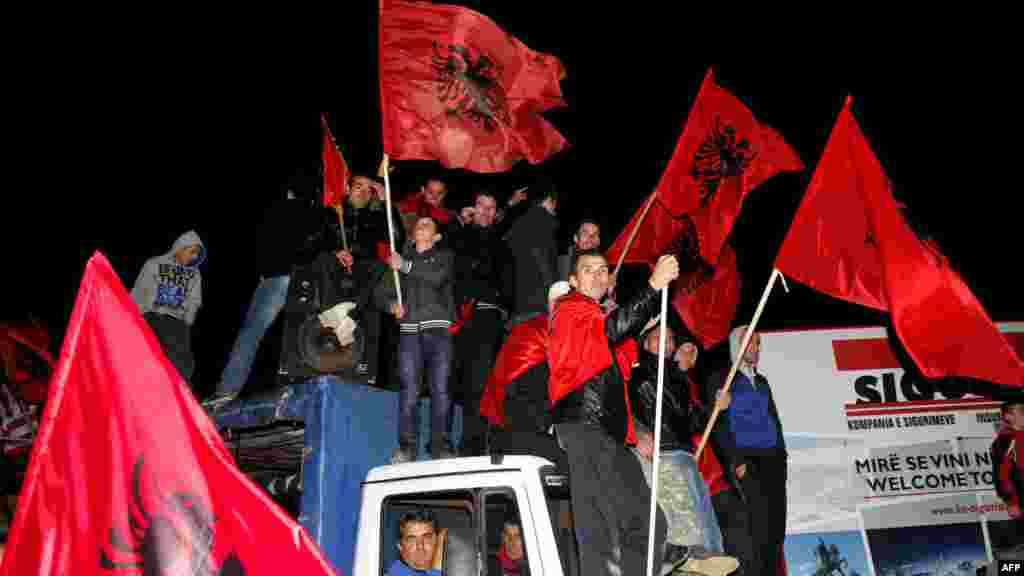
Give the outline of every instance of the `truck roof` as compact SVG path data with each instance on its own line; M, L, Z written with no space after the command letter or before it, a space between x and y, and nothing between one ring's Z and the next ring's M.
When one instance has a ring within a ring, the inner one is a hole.
M422 461L402 464L379 466L370 470L363 484L370 483L404 480L412 478L445 476L474 473L505 471L524 471L536 473L545 466L555 466L546 459L534 456L516 455L504 456L500 464L492 464L490 456L454 458Z

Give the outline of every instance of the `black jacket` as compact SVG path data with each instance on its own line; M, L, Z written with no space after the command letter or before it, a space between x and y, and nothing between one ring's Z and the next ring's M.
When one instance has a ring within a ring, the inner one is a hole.
M347 199L344 208L345 236L351 253L355 261L377 259L377 242L389 243L389 233L384 204L378 203L372 203L363 208L355 208ZM405 231L396 208L392 206L392 215L396 249L400 251L405 242ZM337 222L336 212L333 220Z
M447 329L454 319L453 277L454 269L454 257L451 251L435 246L421 253L417 253L413 244L408 244L402 254L405 264L400 273L400 278L403 301L406 314L399 322L401 334L412 334L429 329ZM394 273L389 269L379 287L378 303L385 309L392 302L396 301L394 286Z
M504 264L504 248L497 229L493 226L484 228L473 225L460 227L453 234L451 244L455 253L455 300L459 305L471 299L488 304L500 304L500 294L502 287L501 270Z
M536 204L515 221L505 236L510 258L508 274L504 282L506 296L510 298L511 313L513 317L520 319L547 311L547 293L551 285L558 280L557 273L557 246L556 241L557 219L542 206Z
M268 207L264 214L262 230L258 232L257 239L262 246L259 252L259 273L265 277L285 276L291 273L294 267L309 265L321 252L338 250L341 245L337 216L333 210L315 206L301 199L276 201Z
M702 411L694 409L690 402L688 384L685 374L672 367L671 358L666 358L662 405L661 450L685 450L692 453L694 449L691 438L695 431L702 430L706 420L706 414ZM630 401L634 417L649 430L653 433L657 404L657 372L658 356L645 350L641 349L637 367L633 371L629 387Z
M562 399L555 408L555 422L570 422L600 425L613 438L621 442L626 440L628 415L625 402L624 379L614 360L612 365ZM610 313L605 320L605 335L612 346L630 337L636 337L658 309L658 292L647 285L629 302Z

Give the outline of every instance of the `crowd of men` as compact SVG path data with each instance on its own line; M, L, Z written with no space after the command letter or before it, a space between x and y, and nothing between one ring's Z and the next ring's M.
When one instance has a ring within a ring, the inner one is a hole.
M656 532L649 533L659 349L659 292L680 275L675 256L662 256L646 283L625 298L616 298L616 281L601 250L601 226L594 220L578 221L568 250L558 250L558 192L545 180L502 200L493 191L479 190L459 212L446 207L447 188L441 178L431 178L387 214L383 185L365 174L354 174L345 200L328 214L291 195L271 208L268 223L275 235L261 262L261 277L229 359L207 408L213 410L234 398L245 384L262 337L285 306L293 269L311 265L334 287L344 277L350 289L329 289L319 302L323 311L349 300L362 351L356 372L371 384L385 385L388 375L380 366L381 346L397 356L401 415L393 464L416 459L417 436L416 407L423 383L431 394L430 454L434 458L502 453L540 455L569 470L581 570L587 574L645 574L648 540L653 537L664 568L711 574L769 574L784 572L783 544L786 518L787 453L782 428L767 379L757 369L761 341L756 334L742 356L739 349L747 328L740 326L730 335L730 348L740 367L729 392L722 391L728 366L715 367L702 382L692 376L702 350L684 327L667 332ZM180 237L169 253L147 262L134 286L134 296L174 364L188 381L193 363L187 332L201 303L202 241L191 231ZM723 413L699 462L693 458L696 446L715 406ZM452 400L463 406L462 445L451 443ZM397 336L383 329L395 323Z

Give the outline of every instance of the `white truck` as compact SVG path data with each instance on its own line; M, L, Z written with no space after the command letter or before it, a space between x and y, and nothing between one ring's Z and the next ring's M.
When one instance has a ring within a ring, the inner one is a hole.
M442 542L442 571L445 576L467 576L494 575L503 526L506 520L517 521L521 527L525 555L531 576L578 576L579 572L569 495L568 474L547 460L532 456L506 456L502 458L480 457L448 459L378 467L369 472L364 482L353 574L381 576L398 556L398 522L403 513L418 508L425 508L433 512L438 521L438 528L448 532Z

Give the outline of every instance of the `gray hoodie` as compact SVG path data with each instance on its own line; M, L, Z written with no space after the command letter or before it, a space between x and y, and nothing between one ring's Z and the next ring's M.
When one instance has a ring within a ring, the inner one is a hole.
M146 261L135 282L132 291L132 297L143 313L153 312L170 316L183 321L189 326L193 324L202 302L201 275L198 267L205 260L206 250L196 231L188 231L178 238L169 252ZM197 244L200 248L198 257L188 266L180 266L175 259L175 254L178 250Z

